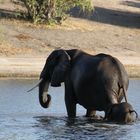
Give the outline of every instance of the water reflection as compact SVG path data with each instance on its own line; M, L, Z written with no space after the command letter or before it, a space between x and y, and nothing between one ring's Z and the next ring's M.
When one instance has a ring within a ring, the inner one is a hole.
M78 117L74 121L70 121L66 116L66 111L64 101L64 88L50 88L49 91L52 97L52 103L49 109L44 109L39 105L38 98L38 89L34 90L31 94L25 92L37 82L34 80L0 80L0 136L0 140L23 140L27 139L36 140L55 140L53 139L60 140L73 140L77 139L84 140L100 139L103 140L108 139L112 140L117 139L121 140L128 139L135 140L140 139L140 120L135 123L127 125L112 124L103 122L102 123L96 122L93 120L83 117L85 114L85 110L79 105L77 111ZM139 105L140 95L139 93L140 89L140 80L134 80L133 78L130 82L128 93L128 99L136 111L140 114L140 103Z

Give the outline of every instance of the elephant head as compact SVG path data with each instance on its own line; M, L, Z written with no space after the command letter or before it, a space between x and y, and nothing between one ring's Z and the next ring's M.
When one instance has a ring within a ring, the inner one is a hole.
M46 63L40 75L39 92L39 100L42 107L47 108L48 108L51 100L51 96L48 93L49 84L51 84L51 86L56 87L61 86L61 83L64 82L68 72L70 68L70 61L71 59L67 52L63 50L54 50L49 56L46 61Z
M137 112L135 110L134 111L132 107L129 103L123 102L122 103L114 104L110 106L109 107L107 111L105 113L105 119L109 120L107 121L112 121L122 123L127 123L134 122L138 116ZM136 118L134 114L134 112L136 114Z

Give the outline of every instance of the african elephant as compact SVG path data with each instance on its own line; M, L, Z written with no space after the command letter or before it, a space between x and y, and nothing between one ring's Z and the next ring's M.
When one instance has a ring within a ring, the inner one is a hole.
M109 107L105 115L105 118L103 119L107 119L109 121L113 121L121 123L125 123L134 122L136 117L137 118L138 118L138 114L137 113L129 103L123 102L122 103L114 104ZM135 112L136 116L135 118L134 114Z
M127 102L126 96L126 92L128 87L129 81L128 76L122 63L116 58L109 55L103 53L95 55L91 55L80 50L75 49L69 50L65 50L59 49L61 50L54 50L48 57L45 65L40 75L39 88L39 99L41 106L45 108L49 107L49 104L51 100L51 96L48 93L48 88L50 83L52 86L57 87L61 86L61 83L64 82L65 88L65 101L68 117L76 117L76 105L77 103L83 106L87 111L86 116L90 117L95 116L96 110L101 111L107 111L108 106L120 103L124 96Z

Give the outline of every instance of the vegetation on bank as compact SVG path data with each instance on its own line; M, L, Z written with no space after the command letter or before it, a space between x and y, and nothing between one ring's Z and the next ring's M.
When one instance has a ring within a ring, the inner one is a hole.
M0 4L1 8L0 16L1 20L0 25L0 53L3 63L3 58L10 57L17 57L17 63L20 57L42 57L46 56L49 52L51 50L59 48L64 48L68 49L75 48L86 50L91 53L99 53L100 51L108 53L115 55L123 56L129 62L130 58L137 57L134 62L139 60L139 50L137 46L139 45L138 39L139 37L139 29L136 22L137 18L134 13L136 8L133 7L133 12L125 13L123 7L120 7L121 10L116 13L117 4L113 8L108 6L108 11L106 8L106 1L100 1L100 4L94 3L96 7L103 7L100 9L96 8L96 11L94 15L91 12L91 15L101 17L100 18L97 23L96 19L86 20L82 18L69 18L64 22L61 21L66 19L68 15L78 9L80 15L80 8L75 5L75 7L70 9L62 19L58 22L59 19L56 15L51 21L44 20L43 17L41 22L38 19L36 23L59 23L63 23L61 25L57 24L32 24L33 20L30 16L23 0L0 0ZM0 72L0 77L38 77L40 72L33 73L34 70L29 69L32 73L26 73L26 68L21 67L23 71L16 71L21 65L9 65L9 69L12 66L16 68L8 72L6 68ZM130 77L140 78L140 67L139 63L131 63L134 61L130 61L130 63L124 63L127 71ZM126 21L131 21L132 17L136 20L126 25ZM126 15L126 18L121 18L124 12ZM59 29L51 31L47 29ZM15 1L16 6L11 2ZM104 18L108 21L104 23ZM19 21L20 17L25 18L20 20ZM65 1L64 0L60 0L59 2ZM103 13L107 16L105 18ZM98 11L98 15L95 15L97 13ZM123 20L118 20L120 18ZM78 14L77 12L74 13ZM71 31L64 31L69 30Z
M26 7L27 11L28 12L24 14L24 18L25 17L31 20L32 22L37 23L60 23L67 18L68 15L71 14L71 10L74 8L77 8L76 12L83 13L86 15L90 14L93 10L93 5L91 0L15 0L20 2L17 4L21 4Z

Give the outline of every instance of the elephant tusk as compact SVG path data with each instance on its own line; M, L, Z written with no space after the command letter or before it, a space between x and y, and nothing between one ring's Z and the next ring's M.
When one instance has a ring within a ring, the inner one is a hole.
M26 92L28 92L32 91L34 89L42 82L43 78L42 78L36 83L37 84Z

